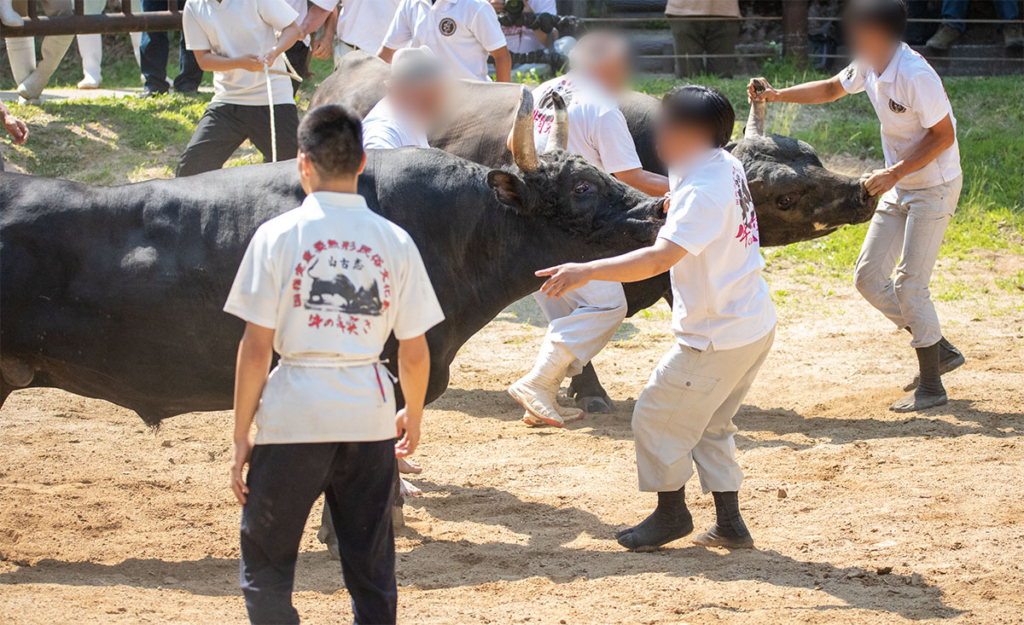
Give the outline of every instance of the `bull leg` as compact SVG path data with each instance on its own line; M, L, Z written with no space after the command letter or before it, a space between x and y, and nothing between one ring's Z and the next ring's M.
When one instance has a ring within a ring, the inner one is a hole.
M573 377L568 390L568 395L575 400L576 406L588 413L611 413L615 411L614 405L606 392L601 385L592 362L584 367L581 373Z

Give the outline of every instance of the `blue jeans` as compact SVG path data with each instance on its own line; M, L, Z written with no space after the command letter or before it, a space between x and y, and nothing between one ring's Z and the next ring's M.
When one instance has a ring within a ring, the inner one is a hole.
M966 25L962 20L966 18L969 4L968 0L944 0L942 6L942 12L943 24L950 26L961 32L966 31ZM1019 13L1016 0L993 0L993 4L998 19L1005 20L1019 20Z
M169 55L169 41L167 32L143 32L140 45L140 65L144 80L144 86L147 90L163 93L168 91L166 72ZM184 37L182 34L179 49L179 74L174 80L174 89L178 92L198 91L204 72L199 66L193 53L186 49ZM142 12L165 11L169 9L169 0L142 0ZM178 0L179 10L184 8L185 0Z
M248 499L242 510L240 581L251 623L299 624L299 616L292 603L295 567L305 524L312 506L322 492L326 494L325 505L330 509L338 540L343 577L351 598L354 621L357 625L395 624L397 597L392 511L394 487L399 477L394 452L394 439L384 441L255 445L253 450L247 480L249 491Z

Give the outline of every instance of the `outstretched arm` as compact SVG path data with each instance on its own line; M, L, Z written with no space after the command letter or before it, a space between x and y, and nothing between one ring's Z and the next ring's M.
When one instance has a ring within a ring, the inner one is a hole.
M838 75L828 79L810 82L779 90L772 87L764 77L752 79L748 85L748 97L750 101L781 102L787 102L805 104L821 104L835 101L847 94ZM766 89L758 95L754 88L755 81L759 81L765 85Z
M622 255L581 264L570 263L537 271L536 276L550 276L540 289L550 298L562 296L566 292L580 287L593 280L616 282L637 282L664 273L680 261L687 253L685 249L665 239L658 238L652 246L633 251Z
M645 193L654 197L659 197L665 195L669 190L668 178L662 175L646 171L640 168L616 172L612 174L616 179Z

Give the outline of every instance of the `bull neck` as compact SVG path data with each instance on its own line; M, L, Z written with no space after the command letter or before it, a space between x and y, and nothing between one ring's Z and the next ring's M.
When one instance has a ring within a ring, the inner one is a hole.
M363 209L368 208L364 197L356 193L348 193L325 191L316 191L309 194L303 204L314 204L319 206L324 209Z

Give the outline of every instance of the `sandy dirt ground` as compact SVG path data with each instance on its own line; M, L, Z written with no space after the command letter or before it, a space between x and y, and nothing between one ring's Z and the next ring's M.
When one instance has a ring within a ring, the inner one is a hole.
M681 540L656 553L634 554L619 549L612 534L651 512L655 498L637 492L630 412L655 362L671 343L665 304L627 321L596 363L618 412L591 416L560 431L528 429L504 389L529 367L543 333L539 311L530 299L510 308L465 346L452 367L452 387L428 409L419 459L426 471L413 481L425 491L406 507L407 527L397 534L401 621L412 623L909 623L1024 623L1024 442L1024 293L995 282L1024 268L1022 257L992 254L970 262L943 261L938 305L949 338L966 352L969 364L947 377L950 405L908 417L886 411L915 368L907 338L861 300L845 279L822 277L804 268L772 263L768 272L781 318L776 345L738 418L740 459L748 475L742 492L743 512L759 548L744 552L711 551ZM151 431L129 410L53 390L25 390L12 395L0 415L0 622L242 622L246 615L237 585L239 511L226 484L231 416L228 412L180 415ZM301 548L295 603L310 622L343 622L351 617L338 566L315 539L320 508L316 509ZM712 497L700 494L694 479L687 494L699 531L713 522Z

